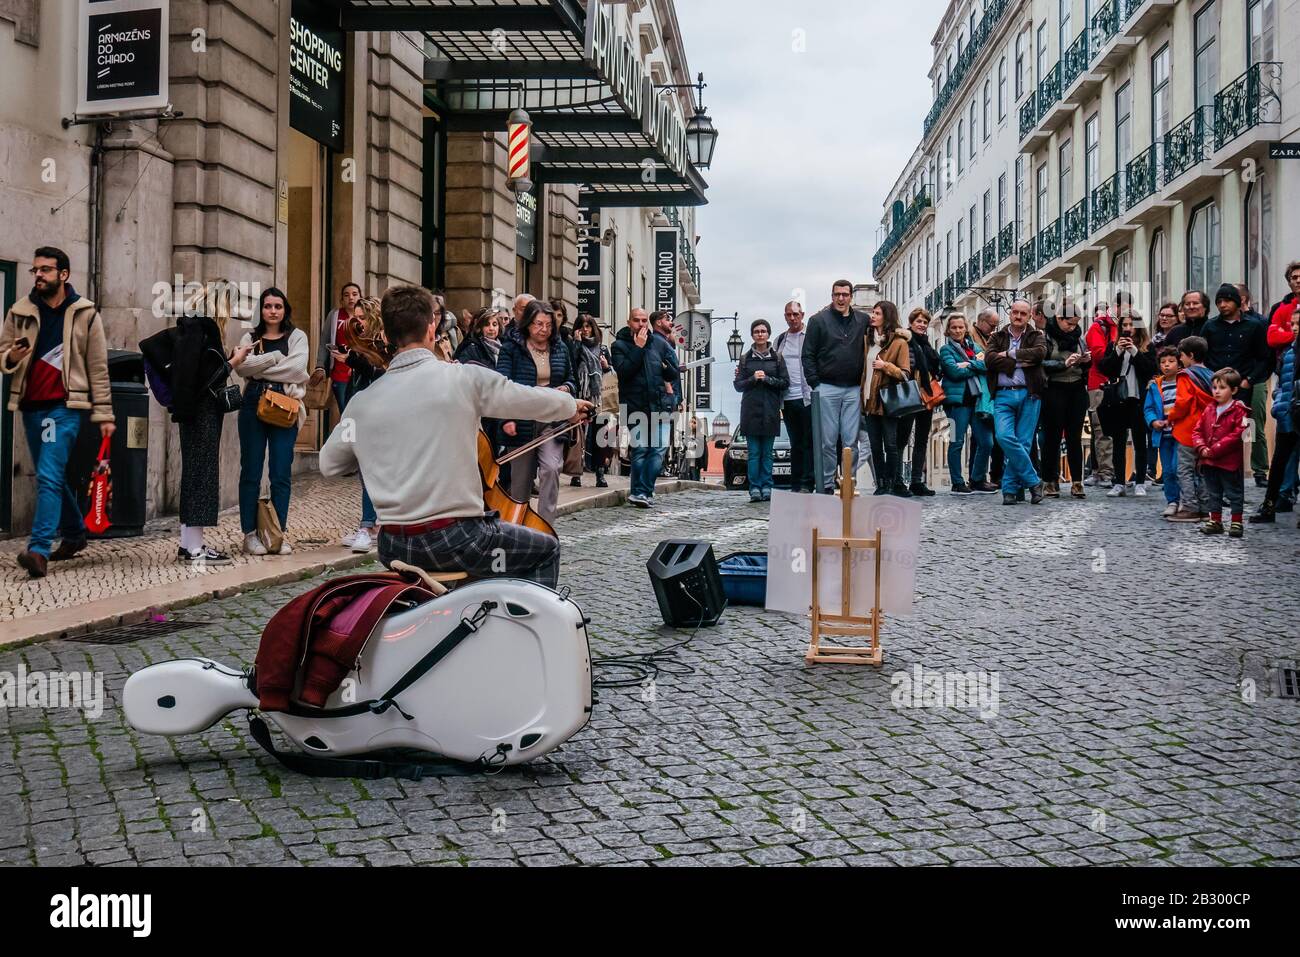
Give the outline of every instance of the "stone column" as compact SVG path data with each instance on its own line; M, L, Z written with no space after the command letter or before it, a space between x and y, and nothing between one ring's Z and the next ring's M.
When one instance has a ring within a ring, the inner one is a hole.
M445 240L446 286L448 305L458 313L463 309L477 310L495 301L508 300L516 293L515 260L515 200L506 187L506 151L502 137L485 133L450 133L447 139Z

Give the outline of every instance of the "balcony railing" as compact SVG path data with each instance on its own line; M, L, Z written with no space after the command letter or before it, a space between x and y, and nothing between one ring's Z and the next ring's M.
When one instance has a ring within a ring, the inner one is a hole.
M1246 131L1264 122L1277 122L1280 118L1280 84L1281 62L1261 62L1255 64L1215 96L1214 149L1218 150Z
M1068 251L1088 237L1089 231L1089 201L1086 197L1066 211L1064 220L1063 250Z
M688 240L679 209L675 207L665 206L663 210L665 216L671 224L679 228L679 248L681 260L692 279L697 290L700 288L700 273L692 242Z
M1153 144L1128 163L1125 172L1125 209L1130 209L1156 193L1158 178L1157 150Z
M1095 232L1103 226L1111 222L1119 215L1120 207L1120 174L1116 173L1096 187L1092 192L1091 203L1091 231Z
M1037 271L1037 260L1036 251L1037 239L1032 237L1021 245L1019 258L1020 266L1020 273L1022 277L1031 275Z
M1015 253L1015 223L1007 223L1000 232L998 238L998 251L997 262L1005 261L1009 257Z
M1120 6L1121 0L1109 0L1093 16L1091 23L1089 51L1090 59L1095 59L1112 39L1118 34L1121 25L1120 14Z
M1060 256L1061 252L1061 221L1059 217L1040 231L1038 237L1037 264L1041 266Z
M998 22L1009 7L1011 0L991 0L974 32L936 98L923 124L923 135L927 137L939 121L964 81L968 72L979 57L989 39L995 32Z
M967 277L967 265L965 263L959 265L956 271L954 280L955 288L958 292L965 290L968 286Z
M967 271L968 281L973 284L984 274L981 251L977 249L972 255L968 261L967 266Z
M906 208L901 219L892 223L890 231L873 258L873 273L880 274L883 266L902 243L912 228L920 219L924 211L932 205L928 184L922 188Z
M1211 107L1200 108L1164 135L1162 182L1166 185L1208 158L1210 141L1208 134L1213 121Z
M1069 90L1075 80L1085 72L1090 64L1091 60L1089 41L1089 30L1084 28L1063 54L1063 63L1062 90Z
M1038 121L1042 120L1052 106L1060 100L1062 92L1061 77L1061 63L1059 62L1048 71L1039 84L1037 90L1037 99L1038 103L1037 116Z
M1030 91L1020 108L1019 119L1019 133L1022 141L1029 136L1037 122L1038 117L1037 110L1037 98L1036 91Z
M982 275L986 275L992 272L997 266L1000 261L997 255L997 238L995 237L988 240L983 249L982 260Z
M1127 23L1128 21L1147 0L1124 0L1123 22Z
M954 278L950 275L945 281L943 287L944 291L943 296L945 303L953 301L955 292L954 285Z

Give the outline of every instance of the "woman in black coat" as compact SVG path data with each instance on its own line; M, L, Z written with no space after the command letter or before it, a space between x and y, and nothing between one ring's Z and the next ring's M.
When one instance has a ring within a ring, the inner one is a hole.
M748 476L751 502L769 501L772 488L773 445L780 429L784 393L790 382L784 358L772 348L770 325L761 319L751 324L752 347L741 358L737 367L735 387L742 395L740 418L740 434L746 437L748 453Z
M1102 403L1098 410L1103 431L1113 442L1114 483L1107 497L1118 497L1129 494L1145 497L1146 491L1148 434L1143 411L1146 389L1156 370L1157 363L1144 320L1133 311L1120 317L1117 340L1109 344L1096 368L1110 380L1104 387ZM1127 475L1126 447L1131 433L1134 452L1134 474L1136 481L1126 485L1124 480Z
M904 485L901 477L894 494L903 497L936 495L924 482L929 440L933 421L933 410L925 409L899 419L897 445L901 456L914 432L915 436L911 454L911 486ZM909 324L912 334L909 344L910 359L913 376L923 396L931 394L932 384L939 381L943 374L941 361L928 336L928 328L932 317L924 308L917 308L909 315Z

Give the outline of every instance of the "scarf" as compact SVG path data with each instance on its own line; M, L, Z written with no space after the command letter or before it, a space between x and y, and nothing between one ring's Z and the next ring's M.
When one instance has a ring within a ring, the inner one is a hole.
M1081 323L1072 333L1068 333L1059 326L1055 319L1050 319L1046 325L1045 332L1057 345L1064 352L1078 352L1082 333Z
M498 359L501 346L500 339L493 339L486 336L481 336L480 340L490 354L494 366Z

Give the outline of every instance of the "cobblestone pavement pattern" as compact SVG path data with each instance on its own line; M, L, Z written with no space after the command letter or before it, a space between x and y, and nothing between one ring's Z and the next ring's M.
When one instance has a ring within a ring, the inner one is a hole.
M652 696L639 688L601 691L592 723L565 746L533 765L494 776L402 782L307 779L288 772L257 748L240 717L201 735L170 739L138 735L124 725L117 703L125 676L146 663L195 653L246 665L270 613L310 583L298 583L203 605L208 626L127 645L49 643L0 653L0 671L102 669L112 700L98 722L72 711L0 710L0 861L12 864L266 864L822 864L1295 864L1300 858L1300 702L1277 698L1272 667L1299 656L1300 590L1293 588L1300 537L1292 522L1248 530L1245 541L1211 540L1157 518L1161 498L1102 500L1004 508L991 496L927 501L916 615L886 621L884 669L803 665L807 625L793 618L735 607L677 656L691 673L660 676ZM596 656L651 649L682 637L661 627L643 566L656 540L687 534L712 539L718 552L764 547L767 506L750 506L743 495L691 492L666 498L653 512L592 510L559 521L566 546L564 576L594 623ZM985 720L973 708L894 708L891 674L926 669L993 672L999 679L999 713Z

